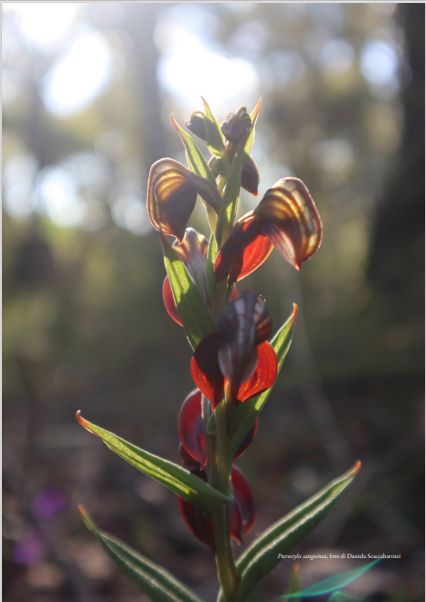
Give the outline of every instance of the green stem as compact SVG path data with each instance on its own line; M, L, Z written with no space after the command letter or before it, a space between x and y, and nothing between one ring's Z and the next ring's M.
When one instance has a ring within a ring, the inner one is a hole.
M222 175L219 179L218 184L218 189L221 194L225 186L227 179L226 177Z
M202 394L202 413L204 429L206 438L207 456L207 474L208 482L213 488L217 488L217 456L216 435L212 435L207 432L207 424L212 412L211 402Z
M238 581L232 547L230 528L232 509L232 503L224 507L217 509L213 514L216 550L216 558L219 578L226 602L231 602L235 596L238 588ZM231 495L231 464L229 460L229 443L230 439L229 424L229 419L232 414L232 408L227 397L215 408L216 421L217 463L217 489L227 496Z

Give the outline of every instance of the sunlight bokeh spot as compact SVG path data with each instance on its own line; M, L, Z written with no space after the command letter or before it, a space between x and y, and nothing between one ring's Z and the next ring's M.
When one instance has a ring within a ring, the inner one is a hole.
M82 35L75 41L66 57L59 61L46 76L43 88L43 99L48 110L59 117L65 117L83 108L96 97L102 87L109 81L111 73L111 57L107 42L100 33L91 32Z
M335 74L344 74L351 66L354 59L354 51L352 45L345 40L339 39L335 39L327 41L320 53L318 60L321 69L327 72Z
M162 85L169 91L182 97L194 106L200 105L200 94L208 99L209 103L217 109L234 97L243 96L251 99L256 96L258 84L258 77L254 68L250 63L242 59L234 58L227 58L205 46L199 37L178 26L166 24L167 31L157 31L156 38L161 45L167 36L169 40L168 47L159 65L159 78Z
M72 3L10 3L16 13L19 26L28 42L36 45L41 50L49 50L52 45L62 38L67 31L72 22L76 12L76 4Z
M397 73L398 67L398 56L396 50L389 44L382 40L373 40L366 43L363 48L361 53L360 66L362 74L367 81L371 84L381 86L385 86L390 83Z
M79 195L78 189L74 180L65 170L59 167L55 167L46 170L40 173L37 179L37 194L39 203L51 220L58 226L66 228L73 227L80 225L85 213L85 207L83 202Z

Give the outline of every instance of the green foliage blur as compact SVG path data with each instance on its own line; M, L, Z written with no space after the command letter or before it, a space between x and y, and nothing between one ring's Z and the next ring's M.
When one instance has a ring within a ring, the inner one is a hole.
M353 594L389 601L422 599L424 324L424 4L244 3L196 4L163 3L3 4L3 332L4 600L99 601L141 599L136 589L117 573L80 520L76 504L84 503L102 528L109 530L176 574L209 602L217 587L213 558L185 527L173 495L123 463L75 423L74 412L156 454L177 462L177 419L181 403L194 386L189 370L191 351L182 330L165 312L161 290L165 273L159 238L148 221L145 208L147 175L153 162L167 155L185 163L183 147L169 119L172 111L181 127L194 110L202 110L201 94L221 121L241 104L251 110L261 95L263 99L252 154L261 172L259 200L242 191L239 216L255 207L265 191L279 179L292 174L306 182L324 222L323 248L297 274L276 253L238 288L254 288L265 297L277 330L298 303L300 312L292 348L262 417L256 439L240 463L252 484L258 506L255 535L359 459L364 466L350 492L328 521L298 547L303 554L322 550L401 554L401 558L371 570L370 590ZM283 562L251 599L272 599L286 590L292 567ZM302 586L355 566L329 562L326 566L313 562L300 566ZM207 222L200 202L189 224L208 235Z

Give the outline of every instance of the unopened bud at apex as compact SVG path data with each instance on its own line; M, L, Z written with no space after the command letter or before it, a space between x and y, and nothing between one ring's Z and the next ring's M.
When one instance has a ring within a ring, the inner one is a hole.
M239 143L245 134L246 129L250 129L251 125L251 120L246 107L240 106L235 112L230 114L227 118L221 125L222 134L232 143Z
M204 114L199 111L192 113L189 121L185 122L186 127L194 134L199 138L206 142L206 134L205 121Z

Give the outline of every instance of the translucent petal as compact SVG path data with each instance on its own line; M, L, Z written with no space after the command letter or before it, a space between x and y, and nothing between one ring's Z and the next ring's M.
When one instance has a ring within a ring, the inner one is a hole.
M178 162L167 158L158 161L152 165L148 179L147 202L148 215L154 227L165 234L173 235L182 241L189 218L195 206L196 199L198 193L218 213L220 208L221 196L215 184L193 173Z
M268 237L260 231L258 220L253 214L253 212L250 212L241 218L229 237L224 244L216 260L214 268L216 282L220 282L229 276L229 285L247 276L260 266L267 259L273 248L273 246Z
M209 546L214 556L215 553L215 547L213 522L205 518L204 514L200 509L178 497L179 508L186 523L195 536L203 543Z
M246 536L253 526L256 516L256 508L253 494L250 486L244 474L237 468L233 465L231 475L231 480L233 488L234 503L231 518L231 533L232 537L243 544L243 537Z
M266 192L262 200L254 211L254 215L260 219L258 223L260 231L266 235L286 260L297 269L300 269L301 264L315 253L322 241L322 225L320 217L314 202L308 190L302 181L296 178L285 178L280 180Z
M178 430L179 438L183 446L190 456L199 462L201 471L207 462L206 438L204 430L201 408L201 392L197 389L190 394L184 401L179 414L178 423Z
M163 299L166 310L170 317L181 326L182 325L173 296L170 284L170 281L167 275L163 283L163 290L162 288L163 295Z
M209 335L202 340L197 347L191 362L191 374L196 385L200 390L211 402L214 409L217 404L221 402L224 397L225 391L225 380L219 366L218 355L219 348L223 343L223 337L217 332Z
M271 345L266 341L257 347L258 361L256 370L250 380L242 384L239 388L237 395L238 401L242 402L268 389L274 384L277 374L278 364L275 352Z

